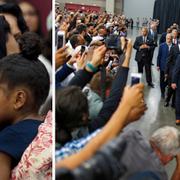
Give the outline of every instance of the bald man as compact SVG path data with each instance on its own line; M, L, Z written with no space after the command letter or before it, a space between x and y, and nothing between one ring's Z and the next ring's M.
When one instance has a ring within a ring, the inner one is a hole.
M151 66L151 50L154 48L153 39L151 39L148 35L148 29L145 27L143 27L141 31L141 35L136 38L133 48L137 50L136 54L135 59L137 62L138 67L138 71L139 73L143 73L143 69L145 66L146 78L146 79L148 86L154 88L154 84L152 83Z

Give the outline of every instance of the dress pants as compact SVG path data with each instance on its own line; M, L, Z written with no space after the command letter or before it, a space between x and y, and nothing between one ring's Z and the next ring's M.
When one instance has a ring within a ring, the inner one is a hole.
M165 89L167 85L167 80L165 83L165 75L164 71L160 71L160 84L161 94L164 95L165 93Z
M139 73L143 73L143 69L145 65L146 79L147 83L150 84L152 83L151 66L151 63L146 63L142 61L138 62L138 71Z
M168 102L169 103L172 97L172 104L174 107L175 103L176 91L172 89L170 84L169 83L167 93L166 102Z

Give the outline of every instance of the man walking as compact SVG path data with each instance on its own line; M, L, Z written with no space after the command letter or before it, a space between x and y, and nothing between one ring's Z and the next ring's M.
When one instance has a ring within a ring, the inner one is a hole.
M151 66L151 50L154 48L153 39L151 39L148 35L148 29L145 27L143 27L141 31L141 36L138 36L135 41L133 48L137 50L136 54L135 59L137 62L138 67L138 71L139 73L143 73L143 69L145 66L146 76L146 80L147 82L150 87L154 88L154 84L152 83Z

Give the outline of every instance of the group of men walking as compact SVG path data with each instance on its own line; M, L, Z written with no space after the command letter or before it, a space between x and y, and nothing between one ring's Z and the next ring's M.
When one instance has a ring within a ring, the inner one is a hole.
M170 28L168 28L167 32L162 34L159 43L159 49L157 59L157 69L160 73L160 82L161 96L164 100L165 97L165 102L164 106L167 107L169 106L171 101L171 107L175 108L176 112L176 124L180 126L180 82L178 82L180 78L180 55L179 57L180 49L180 43L178 37L178 25L174 25ZM144 66L145 68L147 85L154 89L154 85L152 81L152 77L151 68L153 64L153 57L155 48L158 46L158 40L157 27L155 24L151 24L149 31L147 27L143 27L141 31L141 35L137 37L133 46L136 50L136 54L135 59L137 61L138 69L138 73L143 73ZM165 90L167 86L167 91Z

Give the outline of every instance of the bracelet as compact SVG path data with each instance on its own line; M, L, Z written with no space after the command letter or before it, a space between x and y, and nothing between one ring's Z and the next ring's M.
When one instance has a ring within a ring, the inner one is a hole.
M95 73L96 72L98 71L98 68L93 66L91 63L87 63L86 65L91 71Z

